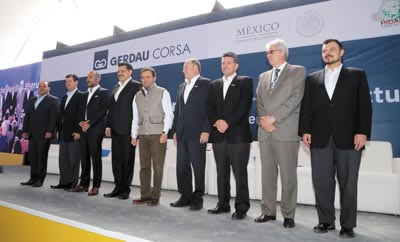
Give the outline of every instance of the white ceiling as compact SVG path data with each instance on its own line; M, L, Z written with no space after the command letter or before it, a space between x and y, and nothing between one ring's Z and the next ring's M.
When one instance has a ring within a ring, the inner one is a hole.
M81 43L112 35L114 25L128 31L165 22L210 12L216 0L106 0L0 0L0 69L12 67L41 61L43 51L55 49L57 41L70 45ZM218 0L226 8L231 8L266 1L264 0Z

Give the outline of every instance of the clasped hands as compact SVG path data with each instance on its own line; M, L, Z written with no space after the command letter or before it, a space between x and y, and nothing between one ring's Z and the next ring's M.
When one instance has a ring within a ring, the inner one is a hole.
M266 132L271 133L277 131L277 128L275 124L274 124L276 120L272 115L267 115L265 116L261 116L259 119L259 121L261 126Z

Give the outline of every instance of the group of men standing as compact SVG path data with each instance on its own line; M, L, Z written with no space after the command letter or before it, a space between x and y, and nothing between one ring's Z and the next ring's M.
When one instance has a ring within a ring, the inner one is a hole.
M99 85L101 77L97 71L89 71L87 79L88 91L84 93L77 90L78 76L71 74L66 76L67 94L63 97L59 106L56 98L49 94L49 84L43 80L39 86L39 96L31 98L24 124L24 135L29 137L29 154L32 166L30 180L22 185L42 186L46 174L47 154L54 131L60 143L60 183L51 188L65 189L71 192L88 192L89 196L99 195L102 171L101 148L104 135L112 139L112 166L115 188L104 196L128 200L132 180L136 146L139 145L141 191L138 199L133 200L133 204L158 205L161 194L161 183L166 150L167 134L171 130L177 149L177 176L178 190L181 196L171 207L188 207L192 210L202 210L205 183L206 143L212 143L217 170L218 202L215 208L207 210L209 214L230 213L230 177L232 168L236 183L235 211L231 219L240 220L245 218L250 207L247 170L252 139L250 131L249 114L253 99L253 80L249 77L236 74L239 67L238 56L232 52L226 52L221 59L222 78L212 81L201 76L201 63L196 59L192 58L185 61L183 67L185 81L179 87L173 112L169 92L156 84L156 71L151 67L140 70L140 83L132 79L133 69L129 63L120 63L118 67L118 83L110 92ZM266 44L266 55L272 69L261 74L256 91L256 107L262 170L262 186L261 215L254 220L258 223L276 220L277 180L279 171L282 185L281 213L284 219L283 227L294 228L297 197L297 164L300 139L311 150L312 178L315 191L319 223L313 230L317 233L324 233L335 228L334 196L335 192L335 175L339 181L341 200L340 237L354 237L353 229L356 225L357 199L357 181L362 149L370 132L372 111L368 83L364 71L343 66L341 61L344 51L342 44L336 39L326 40L322 46L322 58L326 67L306 77L306 71L304 67L287 63L288 49L284 41L277 39ZM89 192L91 163L93 167L93 185ZM80 184L78 184L79 160L82 168ZM153 188L151 187L152 165L153 169ZM194 172L194 189L192 180Z

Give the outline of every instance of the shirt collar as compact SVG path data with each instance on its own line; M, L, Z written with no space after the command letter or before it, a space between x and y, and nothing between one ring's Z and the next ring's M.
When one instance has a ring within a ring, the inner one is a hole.
M146 95L150 90L151 92L151 90L155 85L156 87L156 83L154 83L147 89L143 87L142 88L142 89L145 93Z
M38 95L38 98L42 99L43 98L49 95L49 93L48 93L44 95Z
M197 75L192 78L191 77L190 84L188 79L185 79L185 82L189 85L194 85L194 84L200 76L200 74Z
M236 72L234 73L230 76L227 78L226 79L224 74L222 78L224 82L228 82L226 81L230 82L234 79L237 74Z
M126 86L126 84L132 80L132 77L131 77L127 80L122 84L122 83L120 80L118 83L121 88L122 85L122 87Z
M279 71L281 72L286 65L287 63L285 60L285 62L281 64L278 68L273 67L273 71L275 71L277 69L281 70Z
M326 64L325 68L325 73L332 73L337 72L341 70L343 66L343 64L340 64L340 65L332 70L330 68L329 70Z
M68 91L67 93L68 97L70 95L74 95L74 94L77 90L77 88L76 88L72 91Z
M96 92L96 90L101 86L99 85L96 86L91 88L88 88L88 92L92 94L92 93ZM92 89L92 92L89 90Z

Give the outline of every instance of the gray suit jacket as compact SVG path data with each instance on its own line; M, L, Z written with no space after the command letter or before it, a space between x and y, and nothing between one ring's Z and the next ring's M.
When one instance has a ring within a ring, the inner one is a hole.
M259 81L256 93L256 105L258 121L261 116L271 115L275 117L276 121L275 124L278 130L272 133L267 133L260 125L258 129L258 140L260 141L267 140L270 136L279 141L298 141L301 139L298 135L298 125L300 106L304 91L306 75L306 71L304 67L287 63L283 69L273 90L270 89L270 85L272 76L272 69L259 75Z

